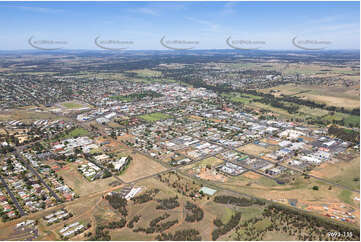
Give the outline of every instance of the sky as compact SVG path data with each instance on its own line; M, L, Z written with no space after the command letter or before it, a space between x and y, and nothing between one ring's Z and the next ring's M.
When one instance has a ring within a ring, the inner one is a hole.
M345 49L360 49L360 2L355 2L0 2L0 50L16 50L31 49L39 47L46 48L82 49L123 48L131 50L165 50L169 48L217 49L246 48L294 50L302 48Z

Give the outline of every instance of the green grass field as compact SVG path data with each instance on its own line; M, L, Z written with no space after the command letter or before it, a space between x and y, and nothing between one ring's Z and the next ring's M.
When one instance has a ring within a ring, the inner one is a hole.
M233 102L235 102L247 104L251 102L252 102L253 99L261 99L261 97L256 96L249 94L241 94L233 92L234 93L230 93L224 94L226 93L220 94L224 97L228 97Z
M339 120L337 121L344 119L345 126L350 127L348 126L358 127L360 124L360 116L353 115L341 113L340 112L336 112L332 115L327 115L322 118L323 120L327 120L332 122L332 120Z
M109 98L114 100L128 102L133 101L131 100L135 99L129 96L121 95L118 95L114 96L110 96Z
M171 116L167 114L159 113L161 112L157 112L155 113L147 114L139 116L142 119L149 122L155 122L160 120L164 120L170 118Z
M270 220L269 219L266 219L259 221L254 225L256 230L258 231L262 231L264 230L272 224Z
M148 69L139 69L141 70L137 70L129 71L130 72L135 73L138 75L136 76L143 77L157 77L161 76L161 72Z
M242 213L241 222L242 223L251 219L262 216L262 213L264 209L261 207L255 206L251 206L249 207L243 207L239 208L239 211Z
M276 181L273 180L265 177L263 176L258 179L256 181L257 184L268 187L279 186Z
M353 201L351 196L352 194L352 192L348 190L344 190L338 195L340 199L341 200L346 203L351 204L353 204Z
M86 130L82 128L78 128L74 129L73 131L71 131L69 135L73 137L80 136L84 136L89 134L90 133Z
M227 224L231 218L234 213L234 212L231 208L225 207L223 211L223 215L221 219L221 221L224 223L222 224Z
M71 109L75 109L82 108L83 106L82 104L75 102L67 102L60 104L66 108Z
M86 130L82 128L77 128L73 130L67 134L66 133L63 137L64 139L67 138L73 138L82 136L86 136L89 135L89 132Z
M328 178L332 181L337 183L348 187L355 190L359 190L360 188L360 181L359 183L360 177L360 164L359 159L358 157L351 161L352 163L350 167L344 168L339 168L342 169L342 174L332 177Z
M63 140L71 138L75 138L83 136L89 136L89 132L86 130L82 128L75 128L75 129L69 132L65 133L61 133L52 138L51 141L53 142L57 140Z

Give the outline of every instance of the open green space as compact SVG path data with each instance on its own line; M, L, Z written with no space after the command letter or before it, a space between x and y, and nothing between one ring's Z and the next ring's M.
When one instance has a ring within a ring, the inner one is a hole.
M165 114L158 112L154 112L156 113L147 114L139 116L142 119L149 122L155 122L160 120L164 120L170 118L171 116L167 114Z
M341 200L346 203L351 204L353 204L353 201L351 195L352 197L352 192L348 190L343 190L339 195L340 200Z
M343 169L341 174L334 177L330 177L329 180L345 186L352 189L357 190L361 189L360 188L360 162L358 161L359 162L352 161L352 165L349 167Z
M235 102L247 104L251 102L255 99L260 99L261 97L249 94L242 94L234 92L230 93L225 93L221 94L221 96L229 98L232 102Z
M157 77L161 76L162 73L158 71L147 69L140 69L138 70L133 70L128 72L132 73L136 73L138 75L136 76L143 77Z
M54 140L60 139L64 139L75 138L83 136L88 136L89 134L89 133L86 129L82 128L76 128L70 131L66 131L60 134L56 135L53 139Z
M82 108L83 106L82 104L75 102L67 102L60 104L66 108L71 109L75 109Z

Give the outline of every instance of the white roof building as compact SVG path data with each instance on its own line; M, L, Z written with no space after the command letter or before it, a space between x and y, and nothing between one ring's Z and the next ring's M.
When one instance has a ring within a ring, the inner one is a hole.
M285 138L293 140L305 135L303 132L295 130L289 129L288 129L284 131L279 134L279 136Z
M113 164L115 170L119 170L125 165L127 161L127 157L120 157L122 158L117 161L111 163Z
M128 200L132 198L138 193L140 192L142 188L140 187L136 188L132 188L130 192L125 196L125 199Z
M319 165L318 164L322 163L322 161L315 157L305 156L303 156L300 158L303 162L304 161L315 164Z

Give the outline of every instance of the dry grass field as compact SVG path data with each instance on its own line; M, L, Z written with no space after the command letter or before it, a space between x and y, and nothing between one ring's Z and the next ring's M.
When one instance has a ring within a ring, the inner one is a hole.
M37 111L33 110L29 107L25 107L27 108L12 109L7 111L1 111L0 114L0 122L5 121L18 120L22 120L23 123L29 123L40 119L57 120L61 119L63 120L67 120L67 118L65 117L60 117L56 115L46 111Z
M114 177L110 177L105 179L98 179L93 181L89 181L84 177L83 177L77 169L77 166L81 163L71 163L58 170L57 173L58 175L63 177L64 180L66 184L73 188L75 192L81 196L88 195L92 193L95 193L107 190L107 189L111 188L110 183L113 182L117 181Z
M243 153L252 155L257 156L258 156L263 153L267 153L271 151L271 149L270 148L266 148L259 145L253 144L247 144L247 145L237 148L237 150Z
M138 153L134 153L136 154L131 154L131 155L133 159L130 164L126 171L122 175L118 176L123 180L127 182L130 182L140 178L155 174L163 171L167 169L159 163L155 161L150 158Z
M321 103L324 103L330 106L344 107L349 109L356 108L360 107L360 98L359 89L354 87L336 87L316 86L312 86L291 84L283 85L271 88L263 89L262 92L268 93L272 90L280 90L274 95L278 96L282 94L287 95L295 95L299 97Z
M348 161L344 161L336 160L334 162L330 162L324 163L319 166L309 173L315 176L325 178L348 187L352 189L359 190L360 188L360 156L355 156L352 160Z

